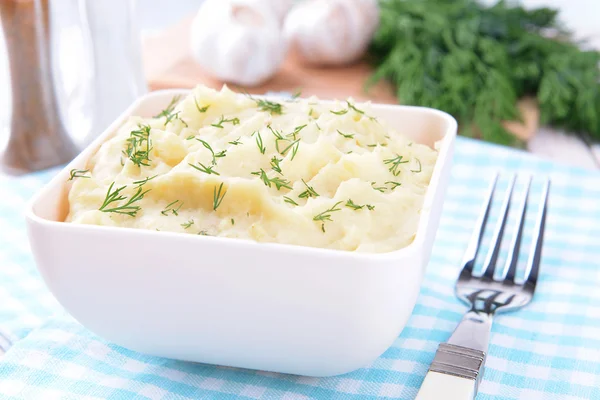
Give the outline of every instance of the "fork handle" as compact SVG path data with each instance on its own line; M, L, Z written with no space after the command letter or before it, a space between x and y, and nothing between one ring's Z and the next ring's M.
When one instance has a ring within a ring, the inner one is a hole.
M463 378L438 372L429 371L426 376L415 400L474 400L476 392L475 389L476 384L475 380Z
M447 399L448 400L473 400L476 394L478 384L484 369L485 353L482 351L458 345L447 343L442 343L439 346L434 359L427 374L416 399L421 400Z

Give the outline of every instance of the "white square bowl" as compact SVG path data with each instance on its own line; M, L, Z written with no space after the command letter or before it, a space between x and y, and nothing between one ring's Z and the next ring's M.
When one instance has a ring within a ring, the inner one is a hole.
M170 90L151 93L139 99L96 140L65 168L31 200L26 213L28 232L34 258L46 284L66 310L91 331L121 346L147 354L190 361L312 376L328 376L346 373L370 364L390 346L403 329L415 304L436 233L449 176L457 123L451 116L433 109L390 105L373 105L373 113L396 131L428 145L440 140L438 158L426 196L414 242L405 248L388 253L370 254L166 232L65 223L68 206L66 181L72 168L84 169L86 161L121 125L129 115L153 116L164 108L176 94L187 95L188 90Z

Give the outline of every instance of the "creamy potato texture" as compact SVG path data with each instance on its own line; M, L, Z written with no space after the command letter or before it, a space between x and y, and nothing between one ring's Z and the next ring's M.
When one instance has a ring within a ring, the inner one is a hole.
M266 101L232 92L225 86L220 92L199 85L188 96L177 99L159 115L153 118L131 117L89 160L85 171L73 171L74 177L70 182L68 222L167 231L364 252L386 252L399 249L411 243L415 235L425 192L430 181L437 154L436 150L416 143L386 127L385 121L374 118L369 104L356 104L351 100L326 105L318 102L316 98Z

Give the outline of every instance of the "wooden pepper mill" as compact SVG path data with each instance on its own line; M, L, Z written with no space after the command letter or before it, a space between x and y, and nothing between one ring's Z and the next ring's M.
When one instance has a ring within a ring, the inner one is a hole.
M60 116L52 76L50 52L49 0L0 0L0 16L4 32L9 61L12 95L12 117L8 144L1 160L2 167L8 173L21 174L63 164L71 160L79 152L67 133Z

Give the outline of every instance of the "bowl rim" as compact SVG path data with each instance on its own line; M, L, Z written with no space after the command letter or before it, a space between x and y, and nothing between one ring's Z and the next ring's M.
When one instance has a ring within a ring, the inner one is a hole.
M372 107L385 110L402 109L426 113L444 120L446 125L443 137L439 140L438 157L424 198L418 225L414 239L409 245L396 250L379 253L359 252L271 242L256 242L249 239L236 239L214 236L193 235L167 231L155 231L143 229L94 225L74 224L44 218L36 214L34 209L36 204L49 194L52 188L62 183L69 175L69 171L79 165L85 164L91 155L97 151L103 143L115 134L120 126L144 103L159 97L171 98L178 95L186 95L192 92L193 88L176 88L153 91L139 97L96 138L90 143L72 160L67 164L48 182L31 197L25 206L25 218L28 223L63 229L73 229L85 232L103 232L121 235L133 234L142 235L160 235L171 240L183 240L206 241L241 247L248 246L259 246L266 251L284 251L288 253L310 253L320 257L341 257L354 260L383 260L407 256L416 253L425 240L426 229L430 218L433 201L440 181L443 168L450 168L449 154L457 134L458 124L454 117L443 111L427 107L376 103L369 102ZM256 98L277 99L275 95L251 95ZM330 104L335 103L338 99L326 100L319 99L319 103Z

